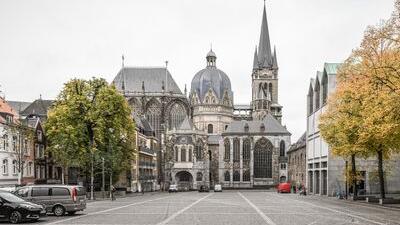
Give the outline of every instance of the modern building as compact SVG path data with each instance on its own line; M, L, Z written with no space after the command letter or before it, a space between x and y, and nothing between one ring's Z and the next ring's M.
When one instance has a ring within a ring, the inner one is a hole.
M301 187L306 185L306 133L304 133L299 139L297 142L291 145L287 153L288 163L288 181L292 183L291 184L296 186L297 187Z
M321 195L334 196L338 193L346 193L346 179L345 177L346 159L339 157L333 155L328 145L321 136L318 128L320 115L327 109L326 105L329 95L335 91L336 87L336 77L337 71L341 64L335 63L325 63L321 71L318 71L315 78L311 79L307 99L307 134L306 138L307 142L306 146L307 166L307 186L309 194L316 194ZM361 174L357 184L357 189L360 193L373 194L379 192L379 186L377 172L377 161L375 156L367 159L356 159L356 165L357 171ZM400 160L398 154L385 162L388 168L394 168L385 174L385 179L386 191L389 193L399 192L400 188L400 182L398 178L400 175ZM351 193L352 187L348 184L348 192Z

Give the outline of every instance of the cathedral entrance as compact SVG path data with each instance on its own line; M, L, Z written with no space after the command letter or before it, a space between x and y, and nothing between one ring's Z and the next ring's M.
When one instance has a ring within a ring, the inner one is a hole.
M189 190L193 189L193 178L191 174L189 172L185 171L181 171L177 173L176 174L175 179L176 179L179 191L180 190Z
M273 146L271 142L267 139L263 137L264 138L262 138L256 142L255 146L254 155L254 185L272 185L272 158Z

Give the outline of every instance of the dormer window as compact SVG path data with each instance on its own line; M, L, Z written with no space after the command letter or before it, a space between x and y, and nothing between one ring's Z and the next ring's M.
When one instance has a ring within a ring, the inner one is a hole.
M43 137L42 136L42 131L38 130L37 133L37 138L39 142L41 142Z
M260 126L260 131L263 132L265 131L265 126L263 122Z
M9 115L7 115L6 118L6 123L12 123L13 119L13 117Z

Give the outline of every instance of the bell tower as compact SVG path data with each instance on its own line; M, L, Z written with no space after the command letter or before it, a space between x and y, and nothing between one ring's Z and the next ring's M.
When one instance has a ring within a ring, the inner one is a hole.
M265 1L264 3L264 9L263 13L260 38L258 48L256 46L253 63L252 82L252 100L251 104L252 112L252 116L254 120L263 120L268 113L274 116L279 121L281 121L282 113L282 107L278 103L278 66L276 52L276 47L272 53L266 12Z

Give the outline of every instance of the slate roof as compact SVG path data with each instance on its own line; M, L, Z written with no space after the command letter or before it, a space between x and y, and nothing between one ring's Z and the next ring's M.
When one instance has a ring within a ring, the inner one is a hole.
M7 101L10 106L18 113L21 112L27 108L32 102L15 101Z
M268 114L264 120L260 121L257 120L253 121L234 121L229 124L227 129L226 130L223 134L241 133L259 133L275 135L277 134L282 135L290 135L290 132L275 119L272 115ZM249 129L248 132L245 131L245 127L247 123ZM264 133L261 130L261 126L264 125L265 129Z
M145 117L140 117L134 114L132 114L132 116L135 122L136 127L137 127L143 131L146 135L149 134L153 133L153 129L148 121Z
M178 130L193 130L193 124L191 120L188 120L190 119L186 116L185 118L179 126Z
M47 113L50 107L53 103L55 101L51 100L48 100L38 99L33 102L20 113L20 115L26 116L31 115L47 116Z
M306 146L306 132L304 132L302 136L299 138L297 142L291 145L288 151L288 152L293 151L294 151L301 148Z
M208 144L213 144L217 145L219 144L219 140L222 138L221 135L209 135L208 138Z
M163 92L162 87L165 82L166 78L166 67L123 67L118 73L113 82L118 90L122 91L124 86L125 91L130 92L142 92L142 84L144 81L145 92L159 93ZM169 71L167 69L167 78L168 82L167 89L168 93L172 91L173 94L182 94L182 93Z

